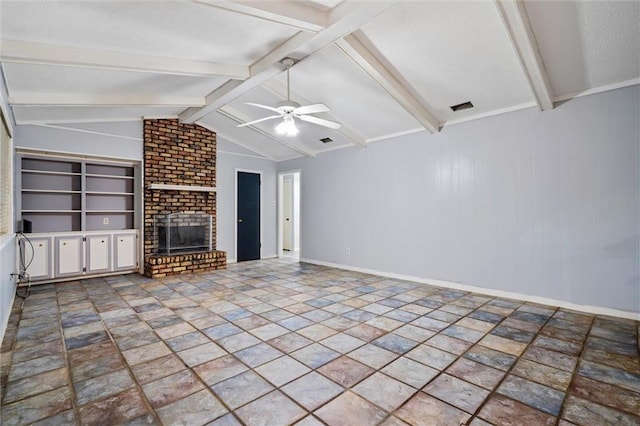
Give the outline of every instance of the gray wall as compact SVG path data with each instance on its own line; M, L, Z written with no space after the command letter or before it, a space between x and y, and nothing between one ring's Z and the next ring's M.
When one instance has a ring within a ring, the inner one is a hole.
M546 112L529 109L446 127L440 134L416 134L370 145L367 149L350 148L326 153L315 159L304 158L278 163L279 171L302 169L302 258L335 263L379 271L447 281L589 305L640 312L639 217L640 85L575 99Z
M257 156L218 136L218 151L216 167L217 205L217 249L227 251L227 257L229 261L235 261L235 236L236 218L235 214L236 192L236 169L241 169L247 171L262 171L262 258L277 256L277 247L276 172L277 165L274 161Z
M14 140L16 148L22 148L42 150L49 150L58 152L100 156L122 159L143 160L142 131L142 121L138 122L108 123L114 128L111 132L103 127L107 123L96 123L95 130L86 130L92 128L85 124L84 129L68 129L31 125L16 126Z

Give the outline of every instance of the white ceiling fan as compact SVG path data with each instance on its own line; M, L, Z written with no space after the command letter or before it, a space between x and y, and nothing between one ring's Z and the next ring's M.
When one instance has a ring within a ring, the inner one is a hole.
M246 103L246 104L265 109L278 113L278 115L274 115L238 125L237 127L242 127L273 119L282 118L282 122L276 126L276 132L281 135L288 137L294 136L298 134L298 130L295 124L294 118L333 129L337 129L341 127L340 123L308 115L316 113L327 112L331 110L322 103L318 103L310 105L302 106L296 102L290 100L290 93L289 74L291 66L294 64L294 60L290 58L285 58L281 63L286 67L287 75L287 101L282 101L277 103L276 107L269 106L256 103Z

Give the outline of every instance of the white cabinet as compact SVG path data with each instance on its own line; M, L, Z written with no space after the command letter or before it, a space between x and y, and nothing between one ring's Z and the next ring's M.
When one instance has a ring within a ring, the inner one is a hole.
M102 273L111 271L111 235L107 234L100 234L96 235L86 235L86 273Z
M83 236L63 236L54 238L55 252L55 276L60 277L77 275L81 275L84 271L83 270L84 259L83 257L84 251Z
M122 230L115 232L108 231L61 233L50 235L27 234L19 239L19 247L27 264L27 272L32 280L39 281L70 277L79 277L91 275L112 273L118 271L135 271L138 266L138 243L137 230ZM33 252L33 260L29 263Z
M125 270L137 268L137 234L130 233L122 234L114 234L115 242L115 251L114 255L115 259L115 263L114 270Z
M52 278L53 274L52 267L52 249L50 237L35 237L28 240L21 238L19 242L19 248L20 252L19 259L28 267L27 271L31 279L35 280ZM21 264L20 268L24 267Z

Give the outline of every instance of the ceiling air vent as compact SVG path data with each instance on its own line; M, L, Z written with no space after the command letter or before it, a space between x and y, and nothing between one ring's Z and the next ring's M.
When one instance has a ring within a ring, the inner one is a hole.
M455 112L457 111L469 109L474 107L474 105L469 101L456 105L450 106L451 109Z
M321 142L326 144L327 143L333 142L333 140L331 138L327 137L320 139Z

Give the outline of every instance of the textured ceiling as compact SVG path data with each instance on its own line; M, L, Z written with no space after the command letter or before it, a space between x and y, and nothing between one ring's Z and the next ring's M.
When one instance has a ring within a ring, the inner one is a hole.
M640 83L640 1L416 1L382 2L325 0L251 2L236 0L89 2L4 0L0 2L0 63L16 124L56 124L118 128L120 122L131 122L146 117L179 117L187 122L196 121L246 149L277 161L387 139L396 135L421 131L434 132L450 124L527 107L552 108L554 101ZM246 105L246 101L274 105L286 97L286 81L280 61L287 56L302 60L291 69L291 98L301 104L323 102L332 110L316 116L344 124L338 131L299 121L299 136L284 139L273 132L278 119L238 129L238 124L272 115L269 111ZM475 108L454 112L448 107L470 100ZM326 137L334 139L330 144L319 142Z

